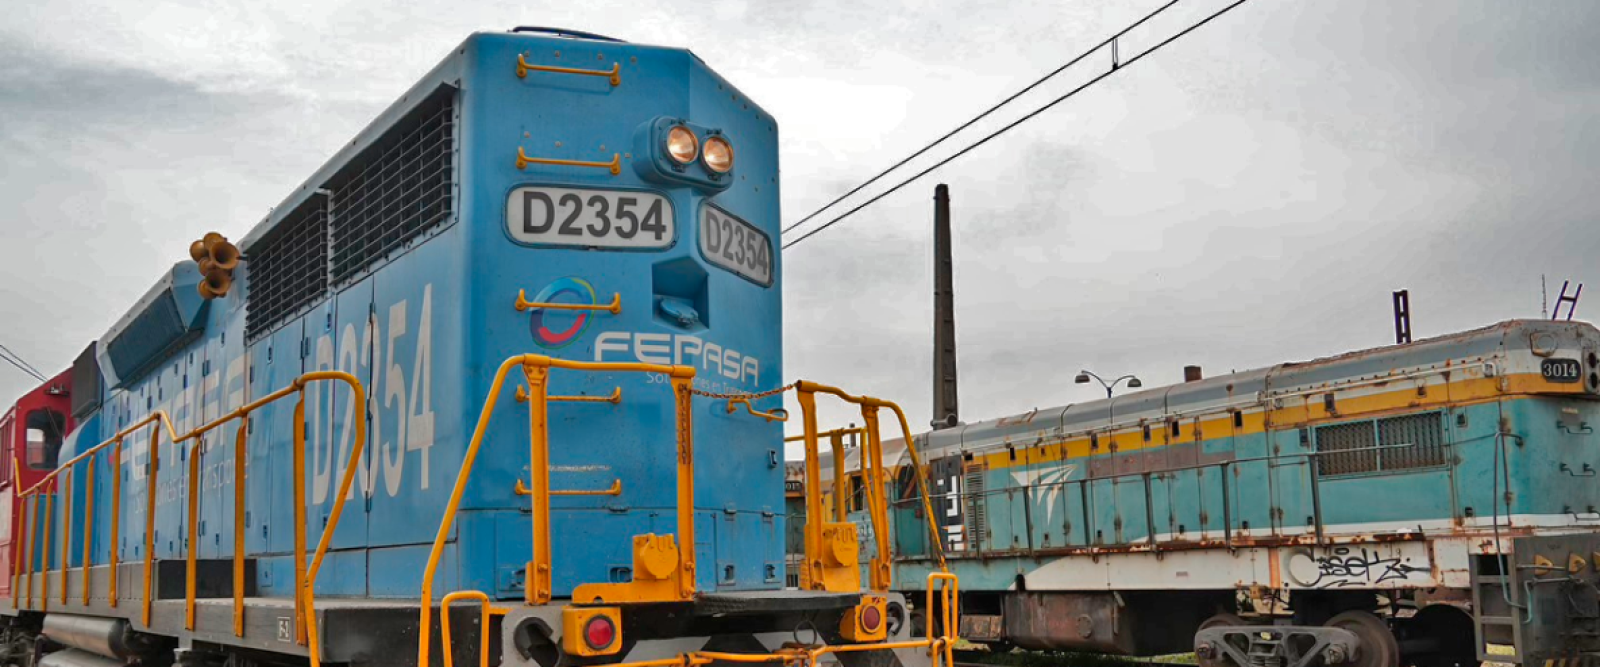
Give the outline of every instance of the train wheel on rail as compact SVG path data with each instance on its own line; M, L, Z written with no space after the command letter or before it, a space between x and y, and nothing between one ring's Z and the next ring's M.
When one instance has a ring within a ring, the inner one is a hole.
M1221 612L1208 618L1199 625L1196 631L1217 627L1237 627L1250 625L1237 615L1225 612ZM1219 653L1210 658L1202 658L1197 655L1197 662L1200 667L1228 667L1228 661Z
M1345 663L1346 667L1397 667L1400 663L1400 651L1397 639L1385 621L1373 613L1365 611L1347 611L1336 615L1324 623L1325 627L1338 628L1347 630L1356 635L1360 641L1360 648L1355 660Z

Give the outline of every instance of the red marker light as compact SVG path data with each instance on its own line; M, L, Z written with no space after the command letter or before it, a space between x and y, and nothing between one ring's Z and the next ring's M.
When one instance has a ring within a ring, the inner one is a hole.
M585 626L584 635L585 641L590 648L598 650L609 647L616 640L616 631L615 624L608 618L604 616L595 616L590 619Z
M863 629L868 632L876 632L882 621L882 613L876 606L868 606L861 611L860 622Z

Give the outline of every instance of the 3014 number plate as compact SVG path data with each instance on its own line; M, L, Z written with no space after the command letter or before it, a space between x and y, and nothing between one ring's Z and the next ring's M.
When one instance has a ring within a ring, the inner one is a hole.
M1574 359L1553 358L1541 360L1541 374L1543 378L1551 382L1566 383L1575 383L1580 381L1582 376L1582 368L1578 361Z
M770 286L773 281L773 251L771 241L767 234L750 223L712 206L705 206L702 210L699 243L703 256L710 262L764 286Z
M529 244L641 249L665 248L673 244L676 234L672 205L666 197L648 192L598 190L531 186L514 189L508 198L506 219L509 234L518 242Z

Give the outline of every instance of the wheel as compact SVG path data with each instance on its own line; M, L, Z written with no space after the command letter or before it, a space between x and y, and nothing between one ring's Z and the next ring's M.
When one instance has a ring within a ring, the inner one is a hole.
M1218 627L1234 627L1250 625L1236 615L1231 613L1223 612L1209 617L1198 626L1197 631ZM1220 653L1216 653L1209 657L1200 657L1197 651L1196 661L1199 667L1228 667L1229 663Z
M1397 640L1385 621L1374 614L1364 611L1347 611L1336 615L1324 623L1324 627L1344 629L1356 635L1360 642L1360 647L1354 660L1345 663L1345 667L1398 667L1400 659L1400 652Z

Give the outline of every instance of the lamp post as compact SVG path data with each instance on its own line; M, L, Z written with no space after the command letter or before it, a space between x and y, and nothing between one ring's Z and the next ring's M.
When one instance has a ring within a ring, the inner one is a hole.
M1142 387L1142 383L1138 378L1131 374L1122 376L1108 382L1096 374L1086 370L1081 370L1075 378L1075 383L1080 384L1088 384L1091 378L1100 383L1106 391L1108 399L1112 397L1114 387L1125 380L1127 381L1127 387L1136 389Z

